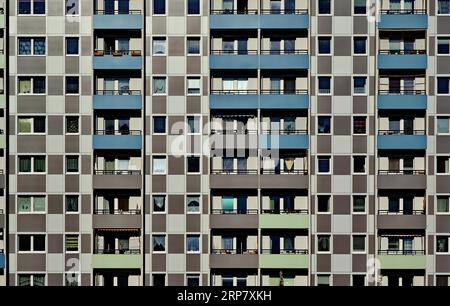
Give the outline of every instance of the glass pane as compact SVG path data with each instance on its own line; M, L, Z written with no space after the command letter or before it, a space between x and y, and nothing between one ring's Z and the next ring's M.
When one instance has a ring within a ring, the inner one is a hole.
M23 196L19 196L17 199L18 210L19 214L21 212L31 212L31 197L27 196L28 197Z
M438 117L437 122L438 133L449 133L449 119L447 118L439 118Z
M19 55L30 55L31 53L31 39L29 38L19 38Z
M19 172L31 172L31 158L29 157L19 157Z
M438 94L446 94L450 93L449 82L450 84L450 78L446 77L438 77Z
M37 212L45 212L45 197L43 196L35 196L33 199L34 211Z
M437 200L437 212L440 212L445 213L449 212L449 198L445 197L438 197Z
M166 79L164 78L154 78L153 81L153 93L158 94L162 94L166 93Z
M154 38L153 41L153 54L165 54L165 50L166 40L161 38Z
M190 252L198 252L199 250L199 236L187 236L187 242L186 240L187 246L187 251Z
M232 197L227 196L223 196L222 199L222 209L225 211L232 211L234 208L234 198Z
M78 54L79 47L78 46L79 41L78 38L67 38L66 41L67 54L72 55Z
M120 14L129 14L129 8L130 0L118 0L119 15Z
M200 197L198 196L189 196L186 198L187 202L187 211L190 212L199 212L200 210Z
M131 48L129 48L129 44L130 42L128 38L119 38L118 41L118 50L121 51L127 51Z
M19 93L23 94L27 94L31 93L31 78L25 77L19 77Z
M165 14L165 10L166 0L153 0L153 13L156 14Z
M32 128L32 118L19 118L19 133L31 133L32 131L31 126Z
M19 14L31 14L31 0L19 0Z
M46 50L45 39L46 38L35 38L34 41L34 54L37 55L45 55Z
M165 236L159 235L154 235L153 238L153 251L165 251Z
M188 14L200 14L200 0L188 0Z
M45 172L45 157L34 157L34 171L37 172Z
M40 93L45 93L45 77L34 77L33 80L33 92L37 94Z
M67 196L66 199L66 211L69 212L78 212L78 197L76 196Z
M45 14L45 0L34 0L33 6L33 10L34 14Z

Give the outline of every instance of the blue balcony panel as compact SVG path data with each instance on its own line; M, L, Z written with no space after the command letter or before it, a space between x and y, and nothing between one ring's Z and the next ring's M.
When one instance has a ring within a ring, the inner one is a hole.
M260 68L263 69L309 69L309 56L306 54L291 54L287 55L260 55Z
M210 108L213 109L258 109L258 95L254 94L242 95L216 95L212 94L214 95L210 95Z
M130 150L137 149L142 149L142 137L139 135L94 135L93 140L93 149L126 149Z
M0 256L0 269L5 268L5 254L1 253Z
M309 135L287 135L269 134L266 135L260 135L259 139L260 141L260 148L265 149L309 149Z
M93 69L103 69L101 70L114 69L123 70L127 69L138 70L142 69L142 56L121 55L123 56L104 55L102 56L93 56Z
M272 94L260 95L260 108L263 109L309 109L309 95L303 94L305 95L295 95L285 94L281 95Z
M142 109L142 95L93 95L93 109L103 109L120 110Z
M138 14L132 15L124 14L119 15L93 15L93 28L96 29L140 29L143 27L142 20L142 15Z
M378 149L387 150L425 150L427 147L427 135L378 135L377 142L378 140Z
M261 15L260 20L260 28L265 29L307 29L309 26L309 15L305 14L269 14L267 15Z
M378 27L381 29L428 29L428 14L407 14L403 15L399 14L381 14L379 23Z
M210 25L210 29L257 29L259 26L259 15L253 14L225 14L221 15L209 15Z
M409 110L423 110L427 109L427 95L397 95L378 95L378 100L377 105L378 109L388 109Z
M212 55L209 57L210 69L258 69L258 61L259 59L257 55Z
M378 57L378 68L381 69L427 69L427 54L415 54L395 55L391 55L379 54Z

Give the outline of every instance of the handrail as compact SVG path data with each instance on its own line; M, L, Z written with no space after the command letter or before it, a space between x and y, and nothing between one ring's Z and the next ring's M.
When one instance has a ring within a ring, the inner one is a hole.
M230 254L235 255L239 254L240 255L256 255L258 254L258 250L256 249L236 250L238 249L212 249L211 252L211 254L220 255Z
M379 169L378 174L383 175L425 175L427 171L423 170L414 170L410 169L412 170L380 170Z
M409 89L397 88L392 88L390 89L385 90L379 89L378 91L379 95L426 95L426 90Z
M96 130L95 133L95 135L141 135L141 131L139 130Z
M241 175L258 174L258 170L248 169L212 169L211 172L211 174L219 175L224 174L229 175L234 174Z
M237 15L235 14L242 15L254 15L258 14L258 10L256 9L247 9L243 10L229 9L211 9L210 12L211 15Z
M232 134L239 135L256 134L259 132L256 130L218 130L212 129L211 132L212 135L234 135Z
M141 174L141 170L94 170L94 174L97 175L139 175Z
M266 55L286 55L297 54L295 55L302 54L308 54L308 50L306 49L296 49L294 50L261 50L261 54Z
M381 215L423 215L425 214L425 210L413 210L409 211L413 213L410 214L404 213L406 211L402 210L399 210L394 212L387 210L378 210L378 214Z
M411 50L403 49L381 49L383 50L379 50L379 54L384 55L409 55L426 54L426 50L422 49L415 49Z
M134 9L132 10L128 10L124 11L118 10L95 10L95 14L100 15L141 15L141 10L138 10Z
M262 212L264 214L308 214L308 209L297 209L283 210L267 209L263 209Z
M308 254L308 249L282 249L276 250L279 252L275 253L272 249L261 249L261 254L284 254L288 255L303 254Z
M101 95L105 96L106 95L110 96L125 95L137 95L135 96L141 95L141 91L139 90L96 90L95 93L95 95Z
M378 133L378 135L425 135L427 131L423 130L383 130L379 130Z
M211 54L216 55L257 55L259 51L255 50L244 50L234 49L232 50L211 50Z
M213 215L227 215L231 214L232 215L236 214L243 215L251 215L258 214L258 210L256 209L234 209L230 210L226 209L212 209L211 211Z
M292 130L286 129L288 130L282 129L284 130L264 130L261 132L262 134L279 135L306 135L308 134L308 130Z
M392 14L396 15L401 14L427 14L427 10L425 9L382 9L381 12L381 14Z
M288 15L292 14L297 15L307 15L308 13L308 9L261 9L260 11L262 15L271 14L277 14Z
M141 253L140 249L95 249L94 252L94 254L128 254L126 255L133 254L139 254Z
M95 56L102 56L106 55L121 56L126 55L137 56L141 56L142 54L141 50L95 50L94 53Z
M211 90L211 94L228 95L239 95L254 94L258 94L258 91L256 90Z
M94 214L103 215L140 215L141 213L141 209L135 209L123 210L117 209L113 210L105 209L94 209Z
M261 94L284 95L306 95L308 94L308 90L306 89L291 89L293 90L287 89L262 89L261 92Z
M426 251L422 250L391 250L387 249L389 250L379 250L378 253L380 255L424 255Z
M308 174L308 170L306 169L296 169L290 170L282 169L284 170L278 169L280 170L270 169L262 169L261 172L261 174L297 174L306 175Z

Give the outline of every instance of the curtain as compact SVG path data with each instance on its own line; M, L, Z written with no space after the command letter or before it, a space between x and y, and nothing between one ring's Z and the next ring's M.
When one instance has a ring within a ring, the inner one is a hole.
M232 12L234 9L234 0L223 0L223 10L226 12L224 13L228 12L232 13Z
M122 238L118 239L118 244L119 252L122 254L129 250L129 239L125 239Z
M270 81L270 89L272 94L279 94L281 89L281 79L279 78L271 78Z
M33 286L44 286L45 284L45 275L34 275L33 278Z
M113 159L105 159L105 171L108 172L106 173L111 172L115 170L115 160Z
M153 236L153 250L156 251L165 251L165 236Z
M187 211L190 212L199 212L200 206L200 200L198 196L188 196L187 199Z
M397 10L401 9L401 1L399 0L390 0L390 9L393 10Z
M17 197L18 212L31 212L31 197L27 196L21 196Z
M129 169L129 167L130 159L119 159L118 162L118 170L125 170L125 171Z
M30 55L31 53L31 39L29 38L19 38L19 55Z
M67 235L65 238L65 243L66 251L78 251L78 235Z
M294 165L295 159L292 157L288 157L290 158L284 158L284 168L286 172L292 172L294 169Z
M154 78L153 81L153 92L156 94L162 94L166 93L166 79L164 78Z
M404 9L407 10L412 13L412 11L414 8L414 0L405 0L404 3Z
M165 211L165 196L153 196L153 203L154 211L161 212L161 211Z
M38 93L45 93L45 77L34 77L33 80L33 93L37 94Z
M118 0L119 15L120 14L129 14L129 1L131 0Z
M19 286L31 286L31 275L18 275L18 282Z
M222 210L224 210L226 214L227 211L233 211L234 207L234 198L232 197L227 196L223 196L222 199Z
M223 249L228 250L233 250L233 239L234 241L233 237L224 236L223 235L222 240Z
M441 14L449 14L450 12L450 1L448 0L439 0L438 5L438 13Z
M45 212L45 197L43 196L34 196L33 199L34 212Z
M66 206L67 206L66 210L69 212L77 212L78 210L78 197L76 196L67 196L66 199Z
M246 214L247 212L247 196L238 196L237 199L237 208L238 214Z
M223 39L222 42L222 51L223 49L224 53L228 53L232 54L234 50L234 40L229 40Z
M233 165L234 163L234 159L229 157L223 157L222 160L222 170L225 172L232 172L234 167Z
M154 158L153 161L153 172L156 173L165 173L166 171L166 159L164 158Z
M128 94L130 89L130 78L120 78L118 79L119 87L119 94L123 95L124 94Z
M405 253L411 253L410 251L414 250L413 249L413 238L404 238L403 241L403 249Z
M449 200L448 198L438 197L437 200L437 212L449 212Z
M284 2L284 6L285 14L294 14L295 12L295 0L285 0Z
M328 251L330 250L329 239L331 237L327 236L319 236L318 239L318 249L321 251Z
M450 39L448 38L438 38L438 54L450 54Z
M248 79L238 79L237 82L238 90L243 92L239 92L242 94L246 94L248 89Z
M200 78L188 78L188 94L200 94Z
M200 251L199 250L199 236L187 236L187 251L194 252Z
M288 117L284 118L284 131L288 133L296 131L295 130L295 118L293 117Z
M130 122L129 118L120 118L119 121L119 126L120 134L123 135L128 135L130 132Z
M243 38L239 38L237 42L238 48L238 54L247 54L248 52L247 48L248 42L248 40Z
M393 119L395 120L389 120L389 130L394 131L400 131L400 120Z
M289 38L291 39L285 39L284 42L284 53L287 54L291 54L295 53L295 39Z
M118 41L118 51L128 51L130 49L129 46L129 39L125 38L119 38Z
M190 116L187 117L187 118L189 130L189 133L196 133L200 132L199 119L198 117Z
M234 80L232 79L221 79L223 80L222 83L223 90L226 92L234 90Z
M30 133L32 132L31 128L32 124L32 118L19 118L19 133Z
M33 10L34 14L45 14L45 7L46 1L44 0L34 0Z
M78 171L78 157L76 157L70 156L72 157L67 157L67 171L76 172ZM40 167L42 167L42 165L37 166ZM35 162L36 164L36 160L35 158ZM39 162L40 164L40 161Z
M272 235L274 236L270 236L270 253L273 254L279 254L280 252L280 237L276 235Z
M294 210L294 200L295 202L294 196L286 195L288 196L284 196L284 211L286 212L290 212Z
M449 119L447 118L438 118L437 121L437 125L438 133L448 133L449 131Z
M389 198L389 212L399 212L399 198Z
M291 236L287 236L289 237L284 237L284 247L285 251L289 252L293 252L295 250L294 245L295 237Z
M270 199L270 207L269 209L273 211L273 212L278 214L280 211L280 197L278 196L271 196Z
M22 172L31 172L31 158L29 157L19 157L19 171Z
M239 173L239 171L243 171L247 170L247 158L243 157L239 157L238 159L237 157L237 169Z
M281 40L279 39L271 39L270 42L271 49L271 54L280 54L281 44Z
M27 78L23 77L25 78L19 78L19 93L23 93L21 94L28 93L26 94L31 93L31 78Z
M153 41L153 54L165 54L166 50L165 52L166 40L164 39L156 39L156 37Z
M45 38L34 38L34 54L37 55L45 55Z
M105 15L106 14L114 14L114 10L115 2L114 0L104 0Z

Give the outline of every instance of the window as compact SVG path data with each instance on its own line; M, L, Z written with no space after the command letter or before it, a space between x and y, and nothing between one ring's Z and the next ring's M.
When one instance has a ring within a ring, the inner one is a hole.
M352 278L352 286L355 287L364 287L365 285L365 275L353 275Z
M18 156L19 171L17 172L22 173L41 173L45 172L46 168L45 163L45 156Z
M436 236L436 253L447 253L449 252L449 248L448 244L449 236Z
M18 134L32 134L45 133L46 130L45 117L41 116L37 117L19 117L18 120Z
M190 15L196 15L200 14L200 0L187 0L187 14Z
M353 11L355 15L362 15L366 14L366 4L367 0L354 0L354 11Z
M79 0L66 0L66 15L78 15L79 13Z
M166 196L162 195L154 195L153 198L153 212L165 212L166 210Z
M46 249L45 244L45 235L41 234L19 234L18 237L18 251L21 252L45 252Z
M33 14L40 15L45 14L45 0L18 0L18 14L21 15L28 15Z
M366 203L365 205L366 199L365 201L365 196L353 196L353 212L356 213L365 213L366 209Z
M66 94L79 94L79 77L77 76L66 76Z
M165 55L166 53L166 38L164 37L154 37L153 40L153 55Z
M153 133L156 134L162 134L166 133L166 117L164 116L154 116L153 119Z
M78 213L79 211L79 196L75 195L67 195L65 199L66 203L66 212L69 213Z
M78 272L66 272L65 275L65 286L80 286L81 282L80 281L80 273Z
M187 121L188 129L187 133L190 134L200 133L200 116L187 116Z
M153 174L166 174L166 157L164 156L154 156L153 159Z
M199 213L200 211L200 196L196 195L190 195L186 197L186 204L187 208L186 209L187 213Z
M153 94L156 95L162 95L166 94L166 77L154 77L153 80Z
M321 173L330 173L330 161L331 157L329 156L322 156L318 157L318 172Z
M77 37L67 37L66 40L66 55L78 55L79 53L79 38Z
M318 252L330 252L331 248L330 247L330 240L331 236L329 235L318 235L317 238L317 248Z
M440 174L448 174L449 172L449 156L438 156L436 157L437 167L437 173Z
M164 287L165 285L165 274L154 274L152 275L153 281L153 286L156 287Z
M358 117L353 117L353 133L356 134L366 134L366 117L360 116L356 116Z
M201 78L199 77L187 77L187 94L190 95L200 95L200 82Z
M164 15L166 12L166 0L153 0L153 14L156 15Z
M318 134L329 134L331 131L331 116L318 116Z
M45 77L41 77L33 76L35 77L23 76L19 76L18 79L18 94L45 94L46 90L46 81Z
M187 54L190 55L199 55L200 53L200 38L198 37L188 37L187 40Z
M438 0L438 14L450 14L450 0Z
M331 77L318 77L318 93L321 94L331 94Z
M365 37L354 37L354 54L366 54L366 44L367 38Z
M187 274L186 279L187 286L191 287L195 287L200 286L200 276L197 274Z
M18 286L45 286L45 274L18 274Z
M318 40L318 54L331 54L331 37L319 37Z
M437 117L437 133L440 134L448 134L450 133L449 124L450 117Z
M77 116L67 116L66 119L66 134L75 134L79 133L79 117Z
M437 53L440 54L450 54L450 37L439 37L438 40L438 44Z
M359 252L357 253L365 252L366 250L366 236L364 235L355 235L351 238L353 238L352 242L353 248L353 252Z
M199 173L200 171L200 157L198 156L188 156L187 159L187 173Z
M440 213L449 213L449 196L437 196L437 212Z
M450 89L449 85L450 81L450 77L438 77L437 80L437 87L438 85L437 92L439 94L448 94L450 93Z
M318 2L319 8L318 13L321 14L331 14L331 0L319 0Z
M186 238L186 247L187 253L196 253L200 251L200 235L187 235Z
M79 156L66 156L66 172L69 173L78 173L79 171Z
M330 204L331 196L329 195L318 195L317 198L317 211L320 213L326 213L330 212Z
M328 275L318 275L317 278L317 286L322 286L322 287L326 286L330 286L330 276Z
M367 78L365 77L354 77L353 81L354 85L353 92L355 94L366 94L367 92Z
M153 235L153 252L165 252L166 250L166 236L164 235Z
M66 252L74 253L78 253L79 251L79 235L71 234L67 234L65 237L65 248Z
M45 196L29 196L31 195L24 196L21 195L17 196L17 210L19 214L22 213L45 213L46 209L45 198Z
M22 37L18 38L18 54L21 55L45 55L46 53L46 41L45 37Z
M353 173L357 174L361 174L366 173L366 157L364 156L354 156L353 159Z

